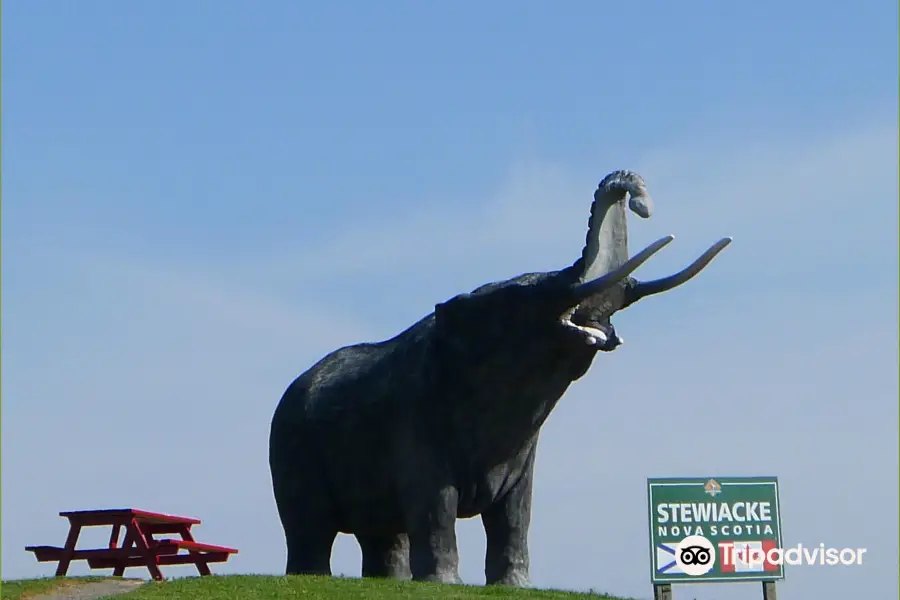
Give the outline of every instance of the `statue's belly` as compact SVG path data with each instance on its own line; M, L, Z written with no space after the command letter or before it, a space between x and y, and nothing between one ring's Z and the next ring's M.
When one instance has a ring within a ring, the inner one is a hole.
M386 530L402 530L402 518L397 493L400 474L396 459L395 432L385 424L358 415L363 418L342 421L331 426L324 424L318 435L318 453L329 495L339 522L340 531L346 533L382 532Z

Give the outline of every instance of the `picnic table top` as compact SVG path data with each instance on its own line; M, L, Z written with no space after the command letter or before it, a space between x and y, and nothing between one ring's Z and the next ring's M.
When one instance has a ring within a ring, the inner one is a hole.
M59 515L74 521L87 520L99 524L113 524L124 519L134 519L146 523L173 523L194 525L202 523L199 519L153 512L132 508L120 508L116 509L106 509L67 511L60 512Z

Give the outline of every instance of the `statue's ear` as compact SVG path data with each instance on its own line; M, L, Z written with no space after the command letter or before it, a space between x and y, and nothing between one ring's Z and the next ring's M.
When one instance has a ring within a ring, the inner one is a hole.
M452 330L457 326L471 320L475 302L471 294L460 294L444 302L437 304L434 312L437 326L440 330L445 328Z

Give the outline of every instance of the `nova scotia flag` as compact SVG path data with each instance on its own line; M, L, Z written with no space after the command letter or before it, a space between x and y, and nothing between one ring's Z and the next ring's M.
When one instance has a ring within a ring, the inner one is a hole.
M656 548L656 569L659 574L674 575L683 574L675 559L677 542L659 543Z

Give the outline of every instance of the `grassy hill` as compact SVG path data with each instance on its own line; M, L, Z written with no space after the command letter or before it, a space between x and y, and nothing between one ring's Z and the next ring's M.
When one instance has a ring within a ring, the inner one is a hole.
M527 589L522 590L497 587L444 585L427 583L302 576L269 576L236 575L232 576L189 577L161 582L150 582L120 597L130 600L180 600L187 598L198 600L270 600L291 599L314 600L398 600L405 599L472 600L483 598L522 600L627 600L594 593L577 593L549 590ZM3 600L24 600L59 586L72 587L103 578L48 578L35 580L3 581L0 590Z

